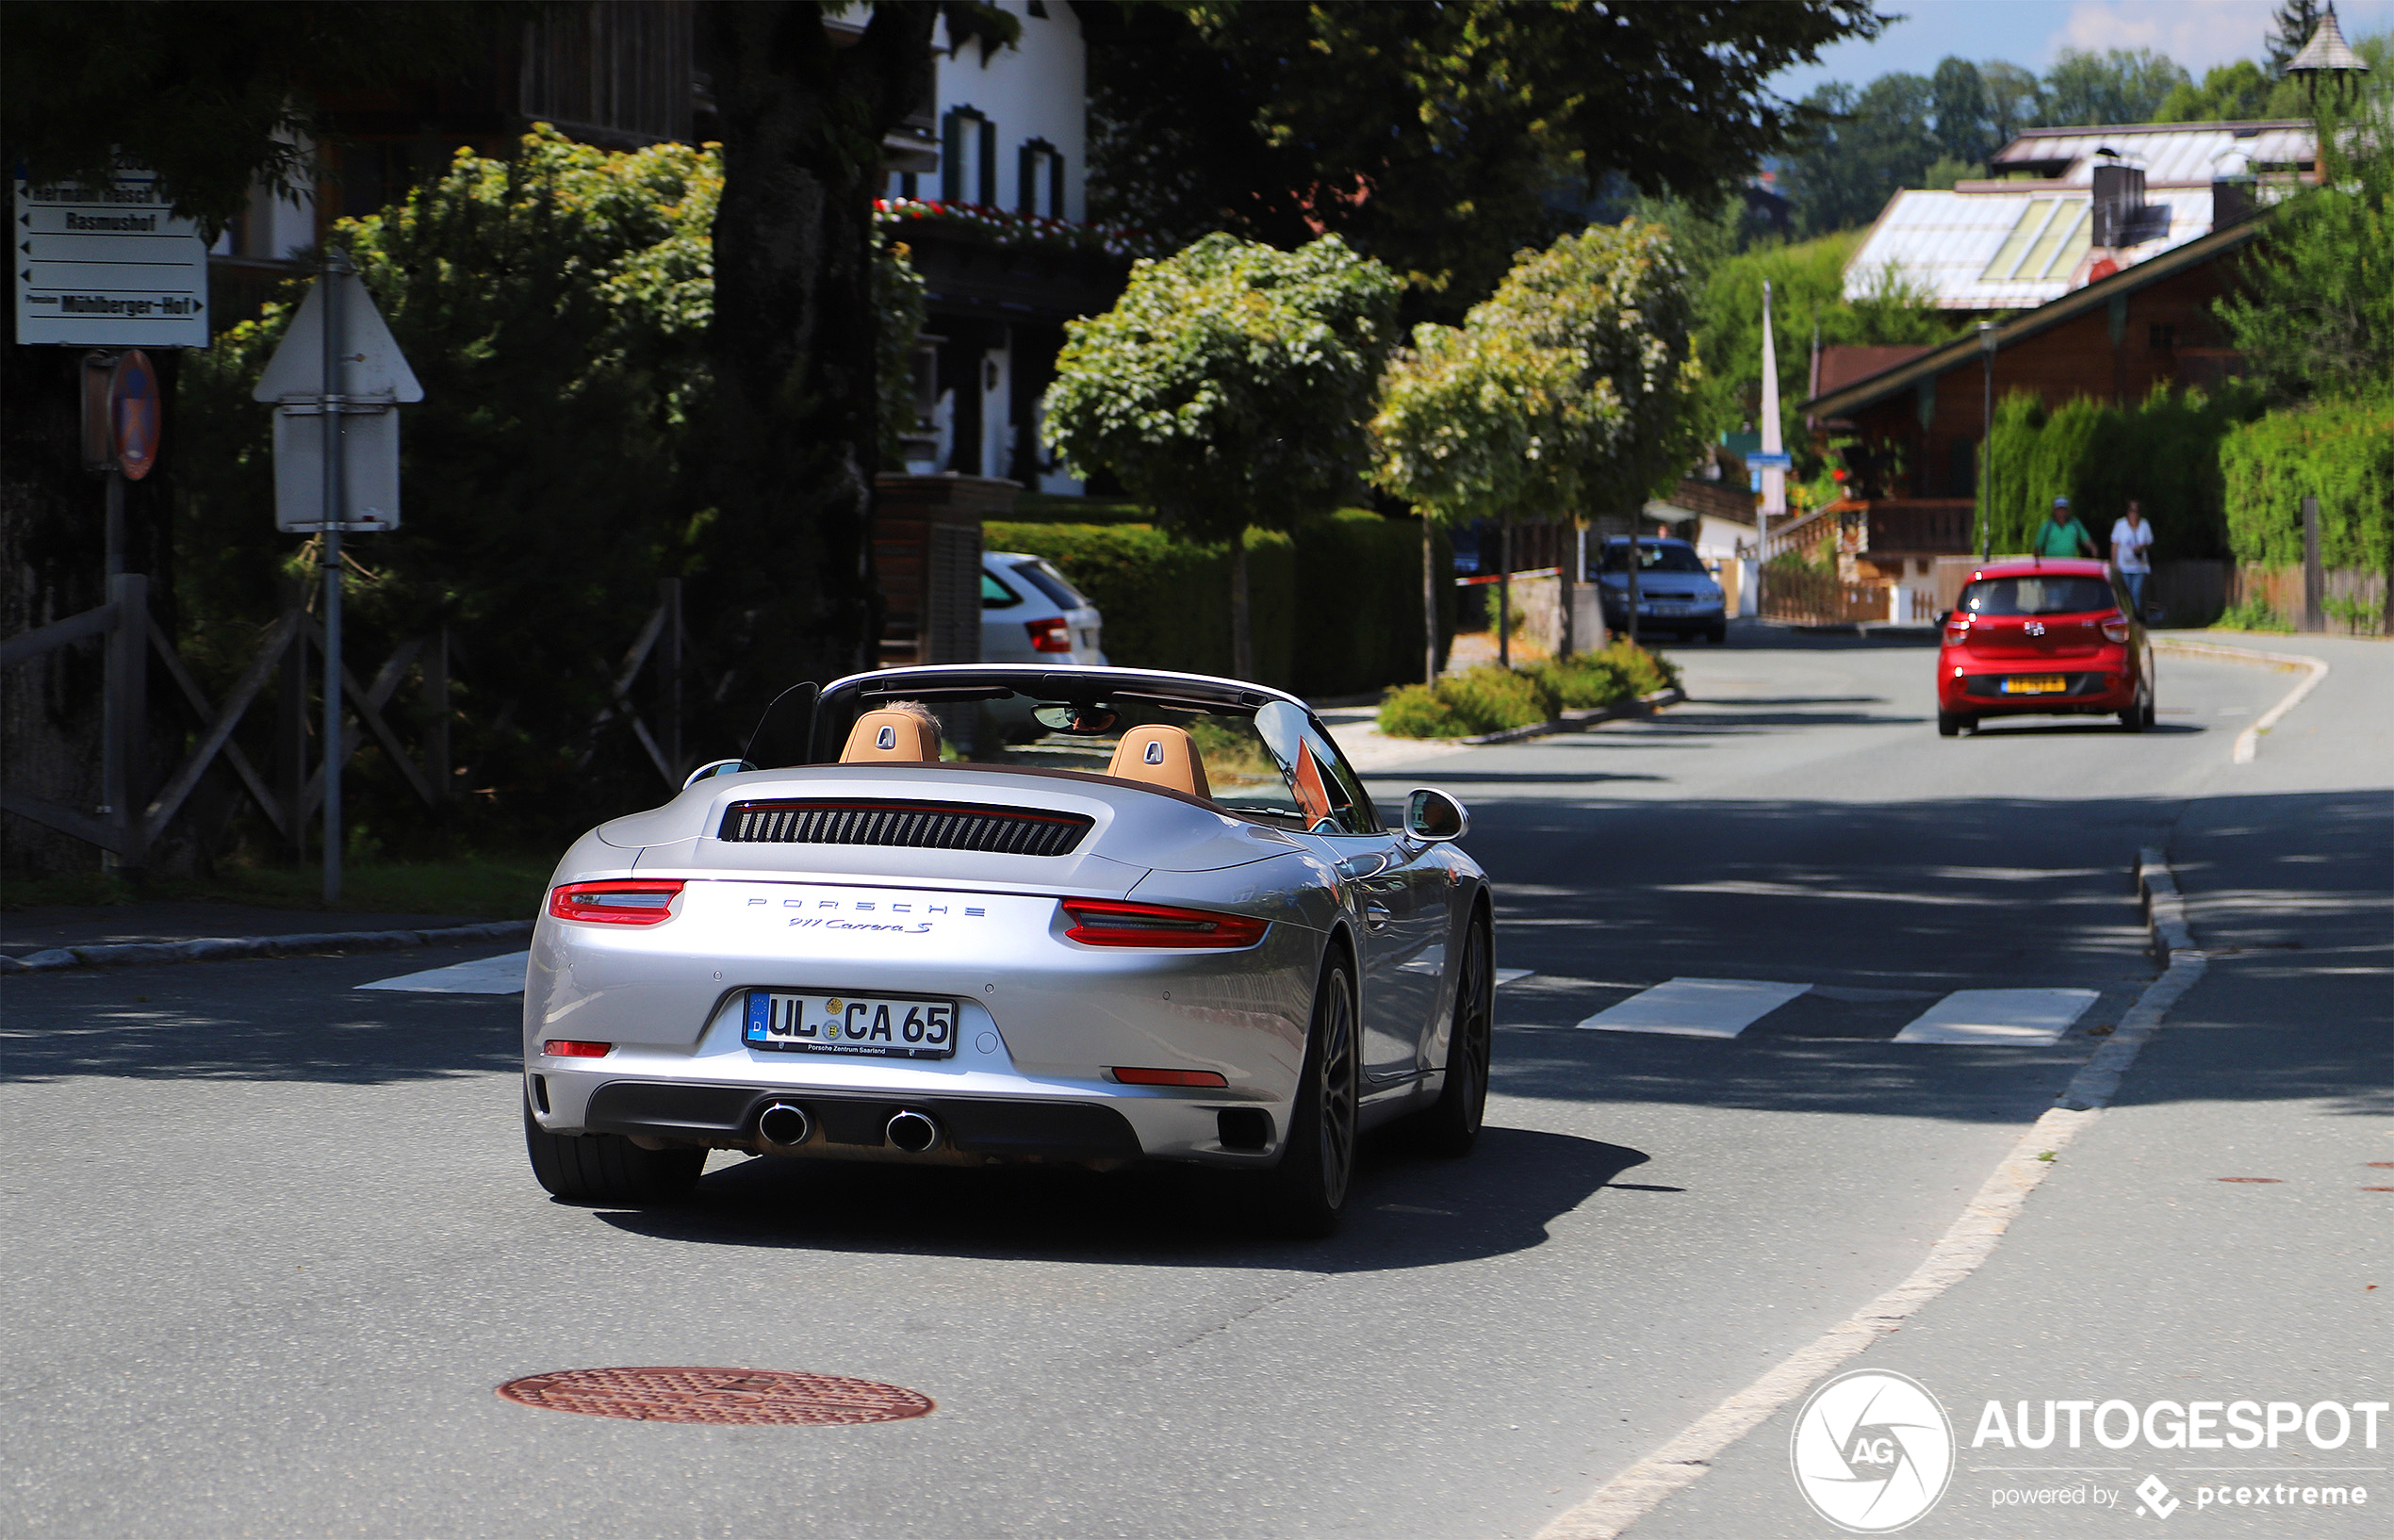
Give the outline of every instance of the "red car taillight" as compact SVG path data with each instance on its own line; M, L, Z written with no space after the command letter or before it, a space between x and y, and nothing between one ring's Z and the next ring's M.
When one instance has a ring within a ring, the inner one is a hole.
M1061 909L1074 924L1065 933L1067 938L1089 945L1190 949L1227 949L1253 945L1264 936L1267 921L1202 910L1107 900L1073 898L1059 901Z
M2131 634L2131 623L2125 615L2116 615L2101 622L2101 631L2107 641L2116 644L2127 643Z
M1131 1067L1113 1067L1111 1072L1118 1082L1126 1084L1175 1086L1215 1089L1227 1087L1226 1078L1218 1072L1205 1071Z
M550 893L548 913L560 919L617 925L652 926L672 918L671 903L685 886L681 880L642 879L613 879L560 885Z
M1041 652L1069 652L1073 647L1068 622L1058 615L1024 622L1033 649Z
M1957 615L1946 622L1943 631L1943 643L1949 646L1961 644L1968 636L1969 623L1966 617Z

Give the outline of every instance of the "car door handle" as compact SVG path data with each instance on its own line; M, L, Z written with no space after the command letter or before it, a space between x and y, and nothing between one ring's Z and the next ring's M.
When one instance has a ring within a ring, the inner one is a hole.
M1386 906L1376 903L1367 903L1363 911L1367 928L1375 932L1386 928L1391 921L1391 912Z

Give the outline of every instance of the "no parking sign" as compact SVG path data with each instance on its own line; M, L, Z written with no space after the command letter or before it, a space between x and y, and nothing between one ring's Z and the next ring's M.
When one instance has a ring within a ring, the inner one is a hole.
M122 474L129 481L143 480L155 464L161 435L162 411L159 384L154 369L143 351L132 350L123 354L115 367L109 383L107 418L113 456Z

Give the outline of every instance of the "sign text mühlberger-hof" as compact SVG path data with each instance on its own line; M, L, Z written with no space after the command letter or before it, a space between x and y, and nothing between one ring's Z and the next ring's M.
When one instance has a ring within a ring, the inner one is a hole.
M11 267L19 343L94 347L205 348L208 343L206 248L195 221L176 217L149 168L120 158L116 179L106 185L16 180Z

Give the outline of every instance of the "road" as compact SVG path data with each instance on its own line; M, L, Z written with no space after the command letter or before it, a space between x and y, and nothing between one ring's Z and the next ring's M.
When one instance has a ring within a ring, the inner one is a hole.
M643 1214L549 1204L529 1179L515 1119L515 1000L356 991L361 984L499 948L24 975L4 984L6 1064L0 1532L27 1534L1526 1536L1907 1274L2155 974L2127 875L2140 846L2161 845L2190 877L2198 930L2248 937L2255 966L2222 958L2186 1008L2221 1030L2158 1039L2129 1096L2069 1158L1988 1267L1899 1336L1909 1371L1975 1409L1976 1393L2035 1396L2134 1344L2108 1374L2139 1402L2167 1391L2170 1344L2208 1334L2196 1372L2383 1390L2383 1304L2261 1317L2245 1281L2294 1302L2384 1253L2387 1197L2306 1188L2301 1232L2229 1231L2255 1252L2181 1252L2162 1171L2200 1154L2243 1168L2239 1130L2286 1124L2323 1171L2384 1131L2389 649L2347 644L2328 684L2238 767L2229 747L2291 678L2238 664L2165 659L2159 731L2058 722L1937 739L1923 647L1760 633L1682 651L1692 701L1650 721L1425 760L1418 776L1470 801L1473 849L1500 882L1500 1026L1488 1136L1459 1164L1372 1150L1349 1226L1331 1243L1259 1242L1184 1186L1163 1178L804 1169L719 1155L688 1208ZM920 1420L852 1428L724 1430L561 1416L500 1401L500 1382L566 1367L718 1364L855 1375L915 1388L939 1403ZM1632 1534L1830 1534L1789 1485L1783 1414ZM1808 987L1728 1037L1581 1028L1675 977ZM2057 1040L1894 1040L1957 991L2088 991ZM1916 1533L2058 1532L2085 1515L1994 1515L1990 1474L1971 1471ZM2271 1532L2382 1533L2357 1510Z

